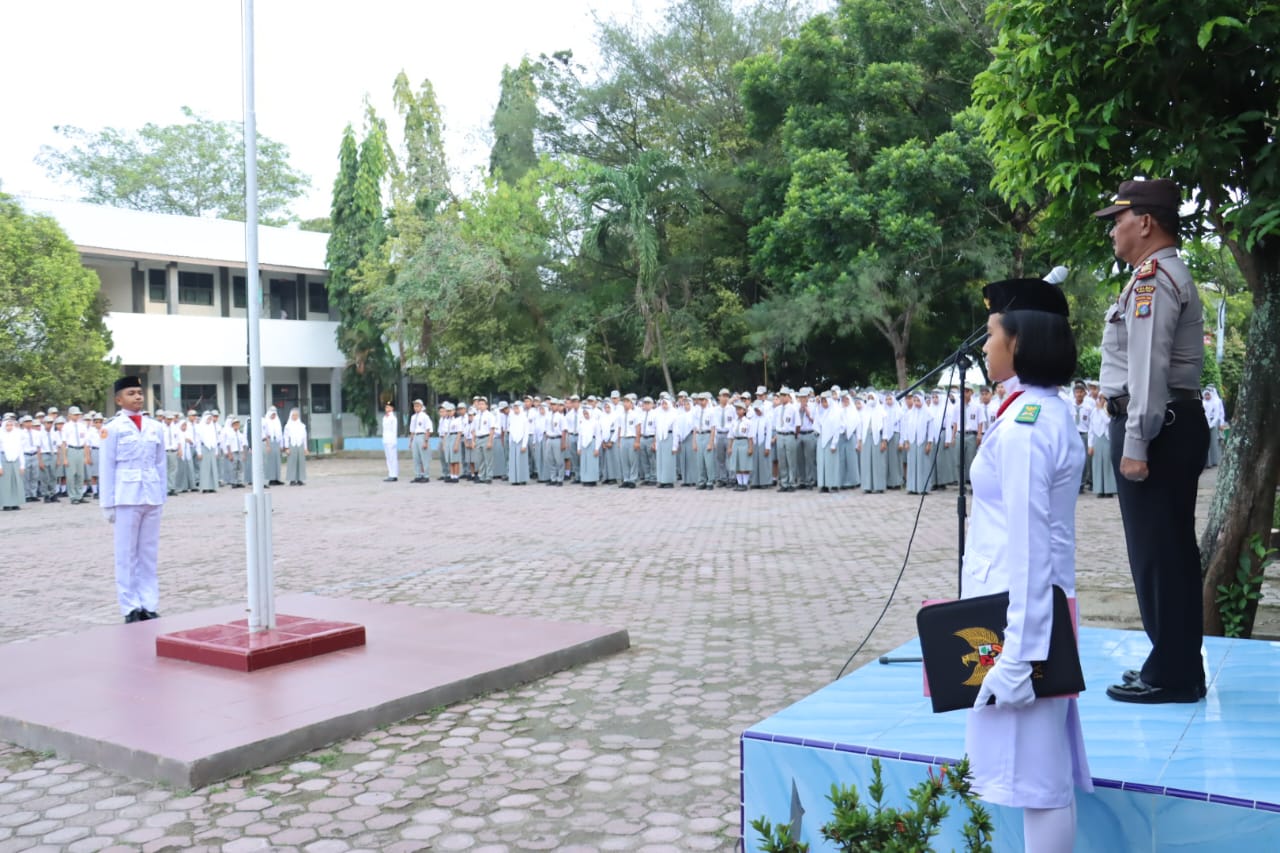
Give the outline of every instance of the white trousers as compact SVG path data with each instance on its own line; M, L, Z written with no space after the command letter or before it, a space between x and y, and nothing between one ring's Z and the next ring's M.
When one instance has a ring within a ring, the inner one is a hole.
M384 451L388 473L388 477L398 478L398 449L396 445L390 445L384 444Z
M157 573L158 547L162 506L157 505L115 506L114 543L117 596L121 614L126 615L136 609L157 611L159 594Z

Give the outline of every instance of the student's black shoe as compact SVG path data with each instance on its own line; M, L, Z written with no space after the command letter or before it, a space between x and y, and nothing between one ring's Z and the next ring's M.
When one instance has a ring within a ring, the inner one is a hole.
M386 477L388 478L384 478L383 482L397 482L399 478L395 477Z
M131 624L139 621L143 621L145 618L141 609L134 609L124 616L124 620L125 624Z

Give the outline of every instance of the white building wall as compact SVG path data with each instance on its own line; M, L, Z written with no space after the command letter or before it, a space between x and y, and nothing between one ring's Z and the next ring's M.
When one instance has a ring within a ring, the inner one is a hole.
M185 382L187 366L221 366L247 364L247 324L243 319L181 315L163 315L110 312L105 321L113 336L113 348L109 357L118 357L126 365L183 365ZM338 348L336 338L338 323L331 321L263 320L259 321L263 367L285 367L332 368L345 366L346 359Z

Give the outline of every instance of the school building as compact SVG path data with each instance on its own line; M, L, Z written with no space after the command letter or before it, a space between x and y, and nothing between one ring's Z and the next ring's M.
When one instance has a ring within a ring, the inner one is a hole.
M249 416L247 313L244 224L234 221L143 212L80 202L20 198L27 211L53 216L76 245L84 265L97 273L109 308L105 320L114 340L110 356L120 358L125 372L142 376L149 409L206 410ZM359 420L353 415L340 416L342 374L347 361L337 346L338 318L328 299L325 259L328 234L265 226L259 227L259 260L263 305L259 331L267 404L279 407L282 419L296 406L300 408L311 438L320 444L360 432Z

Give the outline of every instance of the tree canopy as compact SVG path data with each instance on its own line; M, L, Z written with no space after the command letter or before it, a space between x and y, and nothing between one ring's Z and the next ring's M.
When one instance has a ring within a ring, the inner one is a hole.
M984 112L985 136L993 150L996 188L1010 201L1026 203L1048 198L1040 230L1071 249L1076 258L1109 272L1107 240L1089 216L1126 178L1167 177L1177 180L1195 209L1184 211L1188 238L1204 237L1228 249L1252 295L1253 306L1230 442L1218 478L1218 489L1201 543L1206 577L1206 628L1221 630L1215 599L1216 584L1232 582L1245 544L1253 533L1269 535L1280 464L1280 296L1280 161L1276 141L1280 6L1243 0L1162 0L1130 5L1094 0L1057 5L1033 0L994 0L988 12L998 36L990 66L975 82L975 104Z
M13 198L0 193L0 406L11 411L31 410L51 402L74 401L87 406L105 406L112 379L117 375L117 365L106 360L112 341L103 321L104 307L97 274L83 267L76 247L51 217L29 214Z
M54 129L71 143L67 149L44 146L38 158L53 178L67 178L83 191L85 201L145 211L244 220L245 212L243 125L239 122L211 120L183 106L184 122L167 125L149 123L134 132L111 127L96 131L63 125ZM259 133L258 148L259 217L263 224L280 225L293 220L288 206L306 192L310 179L290 166L286 146Z

